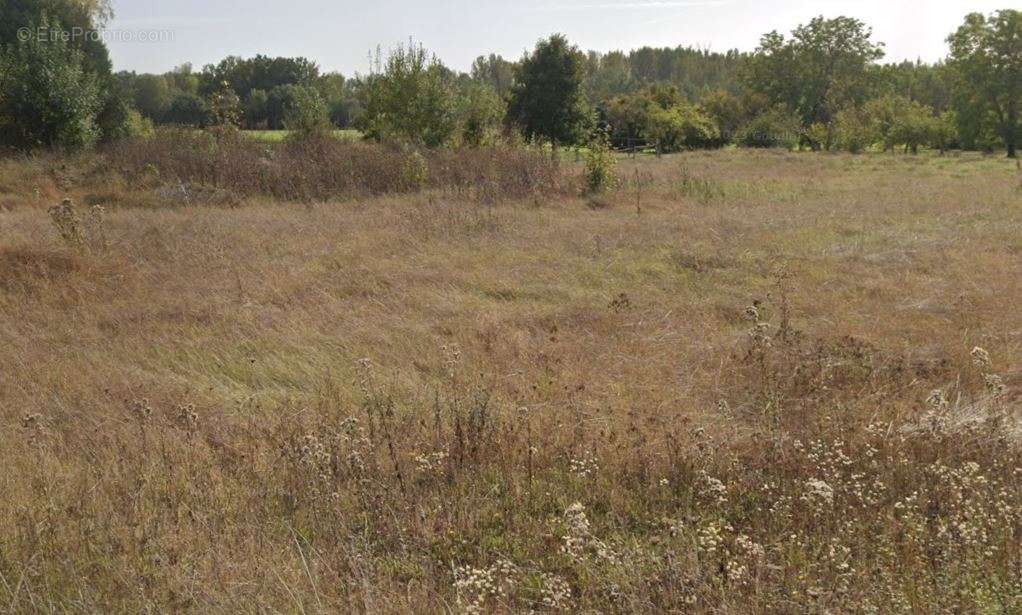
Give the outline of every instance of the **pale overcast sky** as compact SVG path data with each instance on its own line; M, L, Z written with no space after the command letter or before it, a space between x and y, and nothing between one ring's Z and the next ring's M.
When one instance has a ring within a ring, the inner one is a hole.
M875 0L519 0L511 2L488 0L377 0L355 2L346 0L114 0L115 15L107 36L116 70L163 71L188 61L197 68L228 55L302 55L316 61L325 71L336 70L348 75L368 70L367 52L380 44L385 49L414 37L453 68L466 71L475 57L493 52L515 60L540 38L559 31L583 49L626 50L642 46L693 46L721 51L733 48L752 51L763 33L776 29L785 32L817 15L859 17L874 28L874 39L886 43L887 60L938 60L946 55L945 37L960 24L965 14L975 11L988 13L1001 8L1022 8L1022 0L943 0L921 1ZM137 42L138 33L151 38L154 30L166 32L158 42Z

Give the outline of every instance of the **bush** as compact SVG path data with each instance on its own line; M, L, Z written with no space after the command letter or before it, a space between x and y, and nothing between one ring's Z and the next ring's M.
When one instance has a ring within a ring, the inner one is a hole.
M860 153L873 145L877 138L868 114L862 109L853 107L842 110L835 116L835 128L838 147L852 153Z
M204 100L196 94L188 93L182 93L172 99L165 115L166 121L171 124L183 126L203 127L209 122L209 111Z
M372 143L350 142L330 138L322 139L290 140L276 144L259 143L240 134L217 138L205 133L176 129L161 129L153 138L122 141L107 147L105 151L108 163L123 173L130 183L155 188L165 184L210 187L243 197L264 196L293 201L322 200L408 192L426 188L466 192L485 193L487 199L520 198L559 190L562 183L559 166L541 151L507 147L482 147L474 149L439 148L409 155L399 149Z
M459 119L462 143L474 147L491 143L497 138L502 120L506 111L504 103L490 86L483 84L471 84L460 102Z
M713 121L694 106L683 104L665 109L654 107L647 116L646 136L657 143L661 152L673 152L685 148L691 149L710 146L720 138L719 130Z
M368 78L362 91L364 110L364 131L367 137L380 141L393 139L433 147L448 143L456 129L456 103L449 77L450 73L434 56L428 54L423 47L410 44L407 48L401 45L390 53L384 70Z
M777 106L766 111L755 117L740 129L737 140L739 144L747 147L766 148L774 148L781 147L790 149L795 147L799 141L801 130L801 124L798 118L784 106Z
M301 139L329 136L332 128L329 120L327 108L322 98L316 90L310 87L296 86L293 92L293 96L284 110L284 127L292 132L292 137Z
M615 183L614 167L615 163L606 134L601 133L591 141L585 159L585 182L586 192L591 195L601 194L611 188Z
M95 77L85 69L85 55L80 50L72 49L62 36L32 36L9 46L0 55L0 72L3 76L0 94L0 142L20 148L28 148L41 146L74 149L91 145L100 136L96 118L102 107L101 93ZM39 25L40 30L59 31L59 25L43 19Z

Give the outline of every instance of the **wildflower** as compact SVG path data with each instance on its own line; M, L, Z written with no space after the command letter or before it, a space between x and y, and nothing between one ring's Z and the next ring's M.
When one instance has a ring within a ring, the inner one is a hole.
M971 354L973 365L980 369L988 369L991 365L991 359L989 353L984 349L977 346L971 352Z

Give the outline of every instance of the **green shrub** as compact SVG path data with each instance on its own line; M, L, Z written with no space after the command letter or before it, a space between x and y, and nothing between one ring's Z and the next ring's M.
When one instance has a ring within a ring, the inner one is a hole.
M692 105L682 104L668 108L653 107L647 117L647 124L645 130L646 137L657 143L661 151L672 152L687 148L691 149L710 146L720 138L720 132L713 120Z
M427 53L423 47L410 44L406 47L399 46L391 52L383 70L368 77L362 91L364 109L364 133L368 137L379 141L393 139L432 147L448 143L456 129L456 101L449 71L433 56Z
M95 142L99 135L97 117L102 107L101 93L95 76L87 71L85 66L86 58L81 51L73 48L60 36L30 36L7 47L0 55L0 88L0 142L17 147L28 148L41 146L72 149L86 147ZM39 25L41 31L59 31L60 25L44 18Z
M606 134L601 132L590 143L585 159L585 184L586 192L591 195L601 194L613 187L616 181L614 172L615 162Z
M777 106L757 115L740 129L737 140L739 144L747 147L768 148L794 148L799 142L801 130L800 120L789 110L783 106Z
M294 88L294 94L284 111L284 127L291 132L291 138L308 138L329 136L332 127L330 122L326 105L322 98L314 88L298 86Z

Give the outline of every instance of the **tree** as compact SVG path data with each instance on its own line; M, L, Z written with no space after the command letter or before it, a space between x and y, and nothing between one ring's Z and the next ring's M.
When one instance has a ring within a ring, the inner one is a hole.
M397 139L433 147L447 143L454 133L456 126L456 100L452 73L421 46L410 43L407 47L399 46L390 52L385 67L368 78L361 90L365 113L364 128L366 135L377 140ZM383 64L378 57L377 64Z
M797 145L802 131L799 116L783 105L779 105L768 109L755 116L740 129L738 135L738 143L748 147L770 148L779 147L792 148Z
M948 38L950 53L949 66L956 78L956 99L962 113L961 118L974 117L980 124L985 116L991 118L993 129L1006 147L1008 157L1017 157L1018 142L1022 133L1022 28L1022 10L1000 10L986 19L981 13L972 13L966 16L964 24Z
M726 143L732 140L746 117L746 113L741 99L725 90L714 90L706 93L699 99L699 107L708 117L714 121L719 130L722 143Z
M870 65L884 56L882 45L871 42L872 31L862 21L847 17L828 19L818 17L794 30L789 40L775 31L764 35L749 68L748 81L752 88L767 95L773 105L782 104L798 112L804 127L817 123L829 124L840 109L863 103L870 93Z
M98 138L97 116L103 105L100 89L95 76L87 71L84 52L74 48L61 36L29 36L13 45L6 46L0 56L0 142L22 148L43 147L78 148L90 145ZM59 24L43 17L37 26L43 31L60 28Z
M162 76L145 74L138 77L135 81L134 87L135 91L134 100L135 107L146 117L156 122L162 121L172 99L172 94L166 79Z
M686 148L708 147L719 139L720 133L716 124L696 107L686 103L666 108L655 106L648 115L646 133L648 138L656 142L660 151L671 152Z
M548 39L540 41L531 55L523 58L516 71L516 82L512 92L508 112L508 120L519 127L527 138L547 140L554 144L577 144L583 142L593 122L593 113L584 93L586 57L575 47L570 45L563 35L553 35Z
M131 120L123 90L115 88L108 51L97 31L111 15L109 2L102 0L8 0L0 3L0 55L5 55L10 66L0 84L0 98L17 107L22 115L0 115L0 122L8 127L3 131L8 144L21 147L46 146L77 147L90 144L99 137L111 138L128 130L122 123ZM32 128L24 118L44 118L55 123L54 129ZM29 65L43 72L32 74L25 69ZM52 88L52 96L44 96L45 88ZM73 120L68 115L83 115ZM40 105L32 109L25 105ZM79 128L69 129L73 123Z
M501 99L509 95L514 82L514 64L495 54L491 54L487 56L480 56L473 62L470 73L473 80L488 84Z
M501 122L506 112L505 104L492 87L485 83L474 82L468 85L459 105L459 121L462 143L473 147L477 147L491 142L498 132Z
M172 99L165 116L165 122L181 126L190 126L201 127L206 125L209 120L209 110L204 100L196 94L190 93L180 93Z
M331 130L327 107L320 94L315 88L306 86L294 86L294 94L284 112L284 126L295 138L302 139L328 136Z

